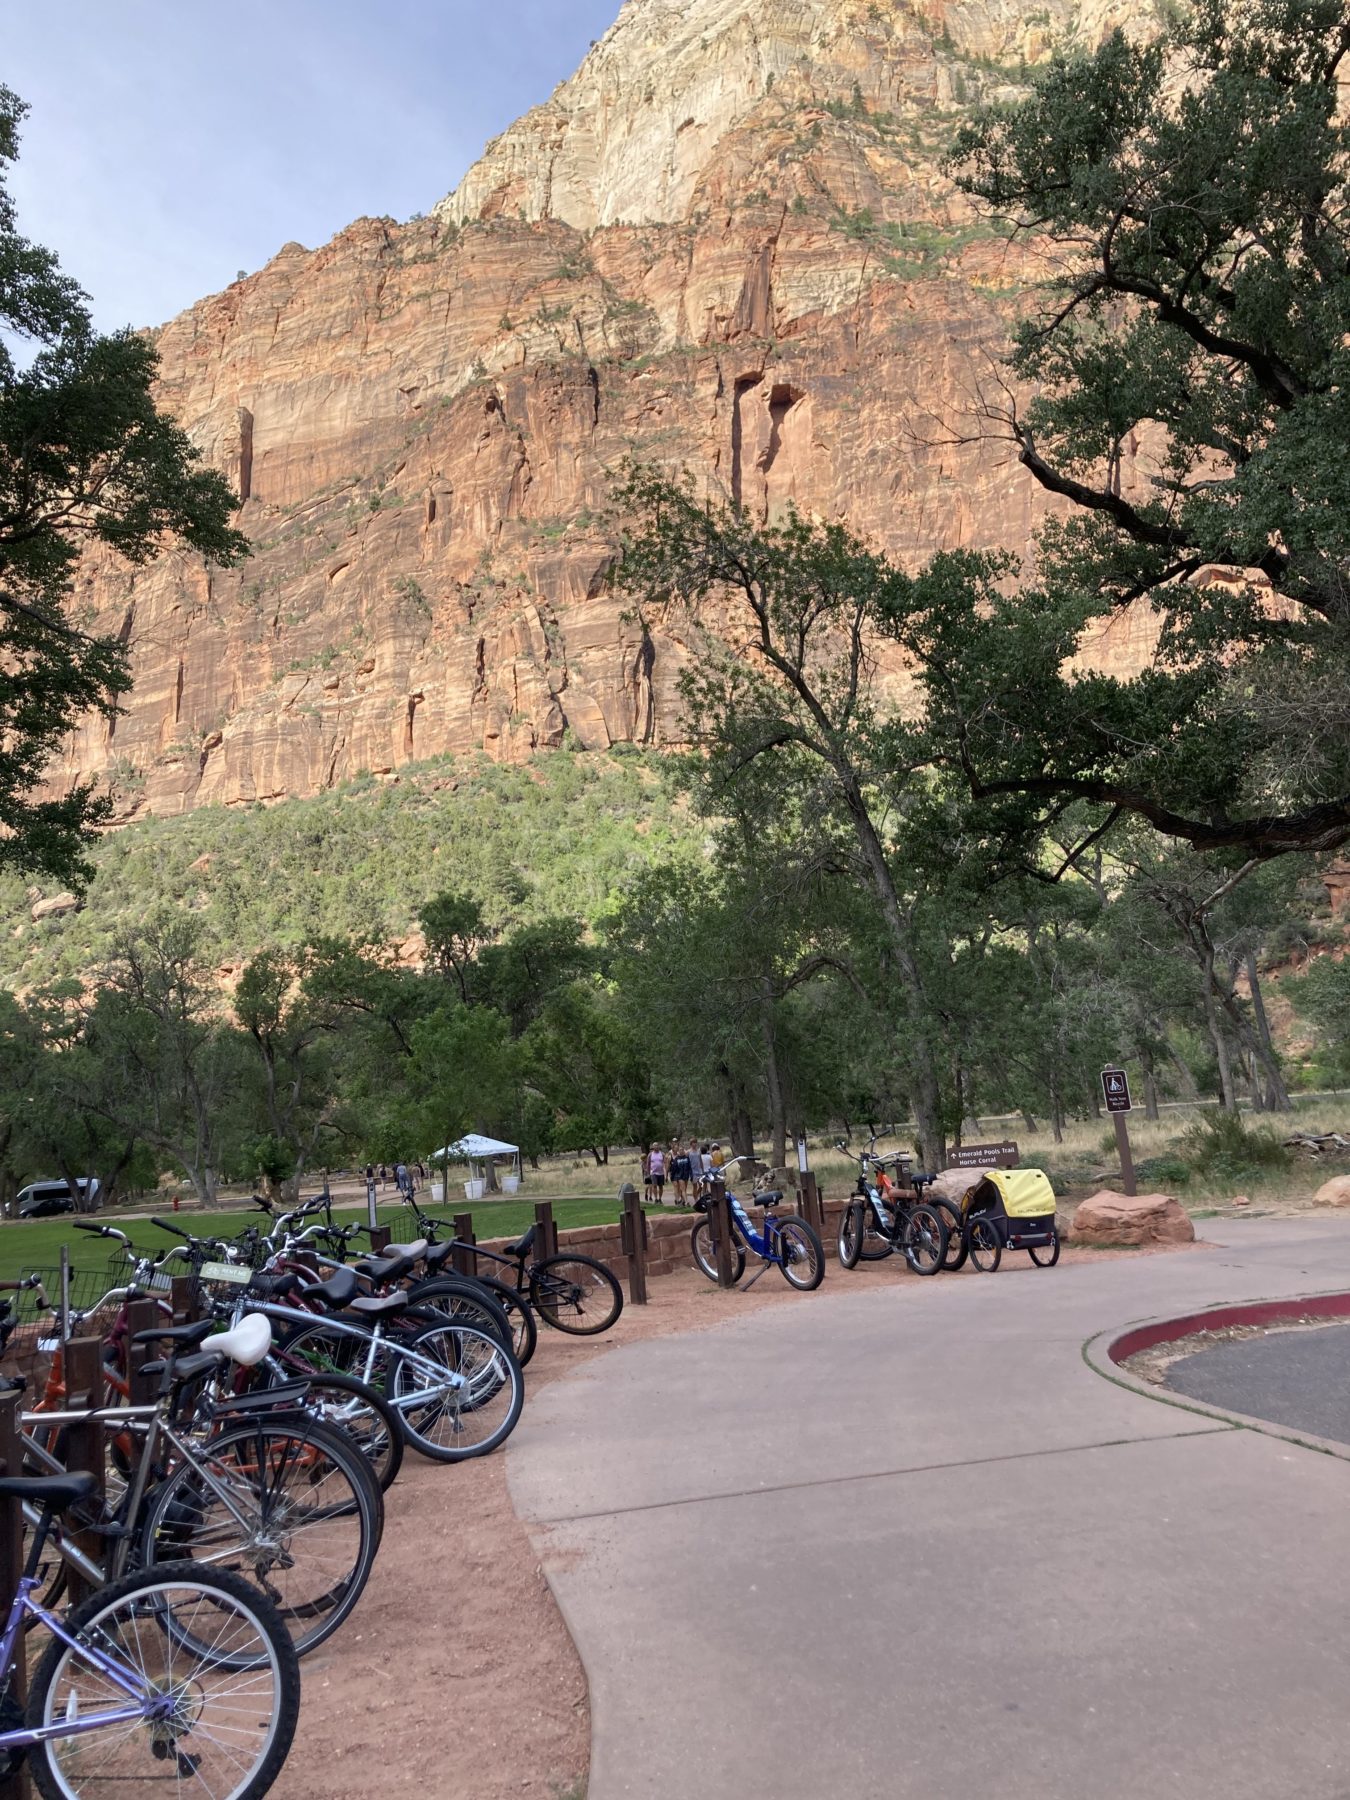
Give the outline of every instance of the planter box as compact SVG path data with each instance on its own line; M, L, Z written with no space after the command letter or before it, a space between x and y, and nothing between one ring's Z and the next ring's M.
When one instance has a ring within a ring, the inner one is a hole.
M482 1200L485 1190L485 1179L479 1178L468 1180L463 1184L466 1199L471 1201Z
M513 1194L517 1193L521 1184L521 1178L516 1175L504 1175L501 1179L501 1189L506 1194Z

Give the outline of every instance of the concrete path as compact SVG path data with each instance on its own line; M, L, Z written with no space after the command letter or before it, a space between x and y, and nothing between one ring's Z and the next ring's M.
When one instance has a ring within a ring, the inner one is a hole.
M1180 1360L1167 1370L1166 1386L1174 1392L1219 1408L1280 1423L1292 1429L1350 1446L1350 1324L1284 1331L1212 1345Z
M1083 1340L1108 1327L1225 1301L1350 1287L1350 1219L1224 1223L1214 1249L1033 1271L1015 1257L993 1278L967 1274L854 1293L836 1264L821 1291L711 1330L628 1345L535 1395L512 1442L508 1477L587 1669L594 1713L590 1799L830 1800L1350 1800L1350 1464L1140 1396L1101 1378L1081 1358Z

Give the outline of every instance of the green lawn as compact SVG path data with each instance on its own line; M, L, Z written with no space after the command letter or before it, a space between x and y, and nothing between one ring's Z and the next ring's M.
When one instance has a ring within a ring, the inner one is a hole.
M42 1220L0 1223L0 1280L11 1280L27 1269L58 1269L62 1244L70 1245L72 1269L94 1273L104 1270L117 1247L113 1243L76 1229L70 1216ZM451 1209L472 1211L476 1238L484 1239L518 1235L534 1220L534 1201L504 1200ZM619 1208L613 1198L561 1199L553 1202L554 1219L560 1229L617 1221ZM247 1211L185 1212L178 1216L184 1230L231 1236L263 1218L256 1209ZM112 1219L137 1247L159 1252L174 1241L146 1218ZM410 1216L401 1205L380 1207L380 1219L392 1231L395 1241L404 1241L413 1234ZM365 1217L364 1209L335 1208L335 1217L342 1222Z

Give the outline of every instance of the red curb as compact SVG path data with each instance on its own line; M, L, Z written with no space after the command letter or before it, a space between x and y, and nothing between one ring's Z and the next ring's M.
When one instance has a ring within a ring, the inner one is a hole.
M1217 1307L1167 1320L1156 1321L1128 1330L1110 1343L1107 1353L1112 1363L1119 1364L1141 1351L1205 1331L1244 1325L1256 1325L1318 1317L1350 1317L1350 1291L1309 1297L1245 1303Z

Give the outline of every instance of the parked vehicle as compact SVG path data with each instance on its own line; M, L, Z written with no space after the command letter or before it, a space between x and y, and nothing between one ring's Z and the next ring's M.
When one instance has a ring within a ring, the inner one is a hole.
M65 1179L45 1180L32 1183L20 1190L16 1200L16 1214L21 1219L40 1218L89 1209L98 1204L100 1185L97 1178L77 1178L76 1184L82 1204L78 1206Z
M936 1206L922 1201L923 1187L932 1177L914 1176L901 1167L898 1155L883 1159L870 1150L857 1156L860 1169L854 1196L840 1217L837 1246L840 1265L851 1270L862 1260L879 1260L899 1250L913 1273L930 1277L948 1264L950 1238L948 1223ZM896 1187L885 1176L888 1163L907 1187ZM850 1154L842 1142L837 1147L846 1154Z
M782 1191L768 1191L755 1194L752 1201L764 1209L763 1232L758 1232L741 1202L728 1186L726 1196L729 1207L733 1277L738 1283L745 1272L747 1250L760 1257L762 1265L747 1285L752 1286L768 1268L777 1267L790 1285L802 1292L817 1289L824 1277L824 1254L818 1235L807 1221L795 1217L779 1220L774 1209L785 1201ZM691 1237L691 1249L697 1267L710 1281L718 1280L717 1257L710 1220L706 1216L695 1223ZM746 1157L730 1158L721 1172L725 1180ZM708 1200L695 1202L699 1210L707 1214Z

